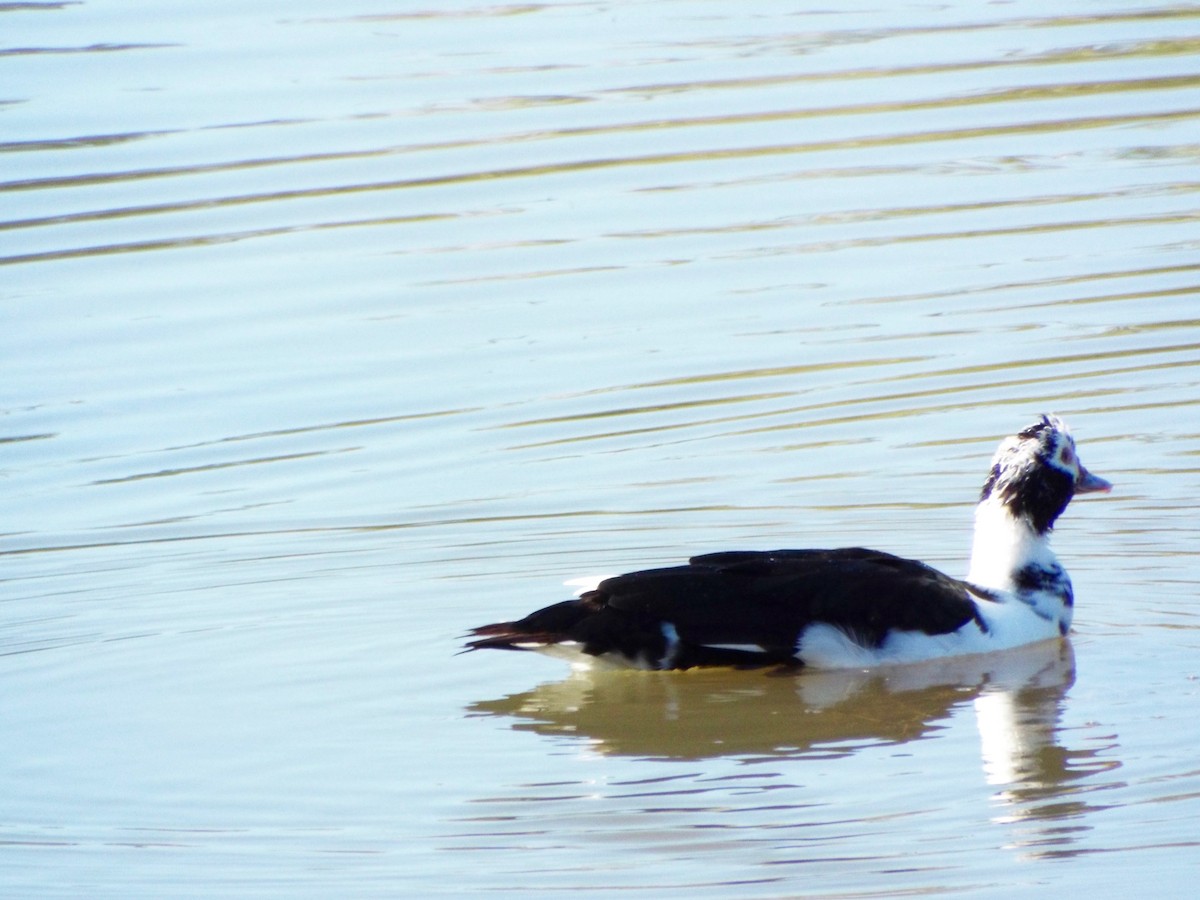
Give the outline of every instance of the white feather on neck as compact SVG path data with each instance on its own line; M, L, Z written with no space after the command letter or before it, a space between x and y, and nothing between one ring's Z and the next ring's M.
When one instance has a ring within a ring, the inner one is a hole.
M993 494L977 506L971 560L966 580L972 584L998 591L1010 592L1014 590L1014 575L1032 564L1048 569L1057 564L1057 559L1049 545L1050 531L1039 535L1027 519L1014 517L1008 508Z

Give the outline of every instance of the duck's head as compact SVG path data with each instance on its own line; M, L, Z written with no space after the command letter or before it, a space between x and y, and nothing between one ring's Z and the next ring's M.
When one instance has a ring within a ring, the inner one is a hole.
M1076 493L1107 492L1113 487L1108 481L1092 474L1084 467L1077 454L1074 441L1065 423L1054 415L1042 415L1039 420L1016 435L1005 439L995 453L989 475L983 487L980 502L1000 503L1017 521L1025 521L1038 535L1048 532Z

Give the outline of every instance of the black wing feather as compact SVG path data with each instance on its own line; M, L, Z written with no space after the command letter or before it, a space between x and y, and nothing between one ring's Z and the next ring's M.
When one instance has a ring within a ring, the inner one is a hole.
M669 649L662 625L670 622L681 642L670 663L676 667L792 661L798 637L807 626L819 622L834 625L865 646L879 646L890 630L922 631L933 635L953 631L979 616L964 583L919 562L860 547L830 550L733 551L694 556L687 565L639 571L607 579L579 598L539 610L522 620L477 629L469 648L507 647L530 642L578 641L588 654L616 651L654 666ZM758 646L762 653L709 647L713 644Z

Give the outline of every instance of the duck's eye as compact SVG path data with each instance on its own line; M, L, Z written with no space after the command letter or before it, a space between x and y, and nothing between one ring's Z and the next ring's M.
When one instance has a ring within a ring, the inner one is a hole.
M1060 460L1063 465L1070 466L1074 464L1075 460L1075 456L1074 452L1070 446L1064 446L1060 452Z

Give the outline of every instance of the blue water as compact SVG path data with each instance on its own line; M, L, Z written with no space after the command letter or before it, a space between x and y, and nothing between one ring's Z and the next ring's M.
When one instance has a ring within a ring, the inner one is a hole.
M0 6L0 476L7 513L0 543L0 894L17 897L576 895L714 898L1017 894L1106 890L1191 896L1200 828L1196 518L1200 449L1196 133L1200 96L1195 5L1101 3L787 6L661 0L608 4L155 4L101 2ZM973 504L995 443L1045 410L1069 419L1085 463L1117 489L1073 504L1055 535L1079 601L1070 645L911 671L783 678L745 672L572 676L562 663L528 654L455 654L464 630L567 597L566 578L623 571L721 548L866 544L964 572Z

